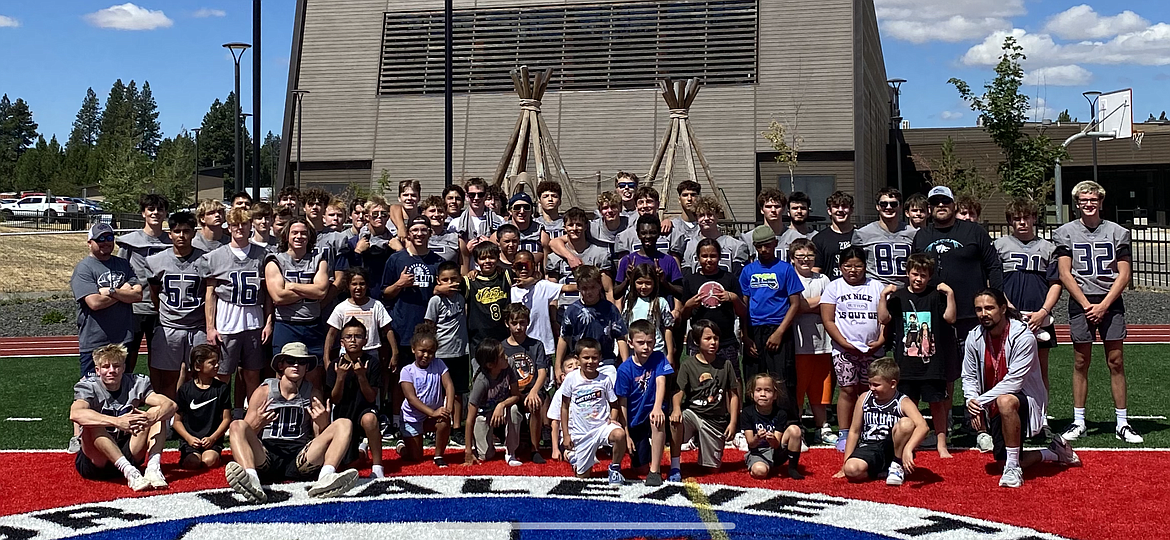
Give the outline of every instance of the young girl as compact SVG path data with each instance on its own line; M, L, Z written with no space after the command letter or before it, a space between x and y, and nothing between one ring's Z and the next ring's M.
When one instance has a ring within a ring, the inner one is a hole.
M881 356L884 343L884 327L878 320L878 308L884 283L866 276L866 251L858 246L852 246L840 252L840 266L842 277L832 281L822 294L820 303L821 315L825 329L833 341L833 365L840 390L838 398L838 415L839 431L837 445L838 451L844 452L856 401L868 384L868 369L871 362Z
M406 243L406 232L408 228L406 224L416 217L420 215L419 203L421 198L421 186L418 180L409 179L399 182L399 203L392 205L389 209L390 218L391 222L389 226L393 234L397 235L402 243Z
M735 322L738 317L746 315L746 307L740 300L741 291L738 276L720 266L721 248L716 239L704 238L697 245L699 270L695 272L685 270L683 298L688 298L682 308L681 318L696 321L706 319L716 323L725 337L721 339L716 356L738 365L741 345L734 332ZM698 351L698 344L688 340L688 354L693 355Z
M830 277L812 270L817 254L815 243L806 238L796 238L789 246L788 251L790 260L804 287L802 295L807 305L802 307L794 323L796 347L795 357L797 378L796 393L792 398L797 409L801 409L807 395L815 424L820 427L819 436L822 443L832 445L837 444L837 437L827 421L827 407L832 401L832 343L825 331L820 312L820 304L823 292L830 282Z
M552 452L552 459L567 461L567 457L564 453L561 447L562 438L565 434L562 432L561 411L559 405L563 399L564 395L561 390L564 386L560 386L555 393L552 399L546 404L545 415L549 422L551 434ZM563 368L566 376L579 368L579 360L575 354L570 354L563 362ZM559 406L549 406L549 404L556 404Z
M655 266L643 263L633 267L627 274L626 279L633 283L633 287L628 287L623 302L623 316L627 323L645 319L655 327L655 351L664 353L669 358L674 358L672 328L674 324L674 318L667 300L659 295L659 283Z
M519 445L520 431L524 418L519 406L520 394L516 372L510 368L501 342L492 338L485 338L476 349L475 358L480 367L474 379L468 401L465 430L465 439L468 443L465 448L465 466L491 459L495 456L495 442L494 429L506 425L505 460L509 466L522 466L515 454Z
M410 343L415 361L401 370L400 385L405 398L401 407L404 441L399 443L398 450L400 456L409 461L421 461L423 457L423 435L431 431L435 432L435 452L433 460L437 467L446 467L444 452L448 443L455 408L453 380L443 360L435 358L438 346L434 326L427 322L418 326Z
M349 296L335 307L327 320L328 328L325 340L324 359L327 371L340 350L338 346L341 327L352 318L356 318L366 326L368 338L364 350L369 353L378 355L382 365L387 366L389 372L397 371L398 352L397 339L391 327L391 319L383 304L379 301L369 297L369 274L365 268L359 266L348 269L345 274L345 281Z
M745 406L739 417L739 428L745 436L749 449L744 455L749 473L754 479L765 479L781 465L788 462L788 477L801 481L804 477L798 470L801 448L802 432L799 416L788 397L772 375L765 373L755 374L748 386L752 402Z
M732 440L737 431L740 408L739 383L732 363L717 358L721 331L711 320L700 320L692 325L692 339L698 343L698 353L681 364L677 379L678 392L673 396L673 405L670 419L673 444L682 447L684 430L690 430L698 434L699 448L698 463L714 472L721 466L725 442ZM681 476L672 463L669 481L681 481Z

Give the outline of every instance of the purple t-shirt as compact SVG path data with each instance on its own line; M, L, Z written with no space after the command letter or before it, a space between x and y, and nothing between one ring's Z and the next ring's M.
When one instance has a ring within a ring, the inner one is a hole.
M645 256L636 251L626 255L620 260L617 271L616 279L619 283L624 281L626 272L633 266L641 264L652 264L662 269L665 279L669 282L678 282L684 277L676 259L672 256L660 251L653 258Z
M411 382L414 386L418 399L429 408L434 409L440 407L444 400L442 384L442 374L449 372L442 360L435 358L425 370L413 362L401 369L400 382ZM404 399L401 406L402 418L404 422L422 422L427 418L423 413L414 410L411 406L409 400Z

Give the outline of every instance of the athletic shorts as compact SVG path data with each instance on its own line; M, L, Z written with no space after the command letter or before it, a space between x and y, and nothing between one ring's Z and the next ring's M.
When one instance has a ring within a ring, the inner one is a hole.
M455 395L465 394L469 392L470 384L470 371L471 367L469 354L452 358L443 358L442 361L447 367L453 383L454 391ZM400 365L404 365L400 361Z
M215 444L210 448L197 449L189 445L184 441L179 443L180 461L184 460L189 456L193 455L201 458L203 452L210 450L214 450L218 454L222 454L224 448L222 439L216 444Z
M191 329L176 328L164 326L157 328L150 343L150 367L160 370L178 372L189 359L192 348L197 345L206 343L206 334L203 328Z
M123 476L112 461L108 461L104 466L97 466L83 451L79 451L75 457L75 468L82 478L92 480L104 480L120 478ZM127 436L119 444L119 448L126 459L136 467L140 467L143 463L143 461L135 459L130 448L130 443L131 437Z
M698 435L699 465L710 468L717 468L721 466L725 444L724 432L727 426L728 419L718 421L701 417L689 408L682 412L682 422L685 429L693 429Z
M846 459L860 459L866 462L869 479L876 479L886 473L895 456L895 450L892 436L881 441L861 442Z
M1127 336L1127 332L1124 306L1120 299L1110 306L1098 324L1089 323L1082 308L1077 304L1070 302L1069 309L1070 338L1074 344L1092 343L1097 336L1103 342L1124 340ZM1104 300L1104 295L1093 295L1086 298L1092 303L1098 303Z
M777 467L786 463L789 459L787 450L783 449L778 450L771 447L772 446L752 448L745 454L745 459L746 465L749 470L757 463L763 463L768 467L770 471L774 471Z
M272 483L287 480L306 480L311 479L321 470L321 465L315 465L307 461L307 450L311 442L274 439L266 439L261 441L265 451L265 461L256 467L257 472L264 483Z
M834 349L832 356L832 363L836 376L837 384L842 387L868 384L868 368L875 358L870 354L855 354L847 353Z
M319 320L307 322L297 322L275 321L272 340L274 351L280 351L287 343L299 342L305 344L309 353L315 355L320 359L324 357L324 350L325 332Z
M831 354L796 354L797 389L794 402L803 405L806 395L810 404L829 405L832 400L833 363Z
M627 449L631 460L631 466L636 468L648 465L652 463L652 428L651 423L648 419L639 425L630 425L628 433L634 444L634 448ZM663 428L665 433L664 442L665 448L665 441L670 440L670 433L669 422L668 417L664 422Z
M431 418L424 419L426 420L415 422L403 422L402 431L404 436L410 438L423 436L426 432L432 432L436 430L437 419Z
M916 403L924 402L929 403L946 402L949 398L946 391L946 381L942 380L905 380L898 383L898 391L904 394Z
M269 362L263 357L262 332L261 328L233 334L221 335L221 355L219 371L219 375L227 375L235 373L238 368L257 371L261 370Z
M767 350L767 339L777 330L777 325L751 325L749 329L749 334L755 343L758 355L753 361L745 362L743 369L743 379L746 380L759 373L770 373L780 377L790 393L795 393L796 378L795 353L796 345L793 331L791 328L783 335L779 348L774 351Z
M994 444L993 454L995 459L998 461L1006 460L1006 445L1002 425L1002 417L998 414L988 420L988 432L992 436ZM1029 429L1030 409L1029 402L1026 395L1021 392L1010 394L1014 396L1019 400L1019 406L1018 411L1020 427L1020 437L1021 445L1031 434Z
M576 474L581 475L587 474L597 462L597 452L603 447L612 446L609 440L610 433L620 427L608 422L584 434L572 438L573 448L570 455L569 460L573 467Z

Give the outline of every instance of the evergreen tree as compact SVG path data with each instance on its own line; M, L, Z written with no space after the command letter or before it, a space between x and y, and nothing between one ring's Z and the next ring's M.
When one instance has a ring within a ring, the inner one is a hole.
M192 136L185 132L172 139L168 138L161 141L156 159L154 163L154 171L152 179L152 191L163 195L176 206L192 201L191 196L194 186L194 173L195 143Z
M112 211L118 213L133 213L137 211L137 202L140 195L146 190L150 173L151 164L148 158L131 145L112 145L104 155L100 180L100 188L105 200L106 206Z
M1057 123L1068 123L1072 122L1072 119L1068 109L1066 109L1058 114Z
M161 137L161 128L158 119L159 115L157 104L153 97L148 80L143 85L134 102L136 126L136 134L139 140L138 147L140 151L153 158L158 154ZM135 84L131 81L131 88Z
M96 144L101 128L101 113L100 102L92 87L87 89L86 95L74 121L71 133L66 148L81 144L92 146Z
M15 183L15 170L19 159L37 139L37 125L27 104L23 99L17 98L13 103L5 93L0 99L0 189L12 189Z
M132 80L130 87L125 86L119 78L112 86L102 114L100 131L97 144L103 157L123 145L129 145L134 146L134 136L136 128L133 105L129 98L138 93Z
M60 145L54 136L49 143L40 135L35 146L24 153L16 163L14 190L20 190L51 191L54 195L70 196L76 192L75 187L63 177L62 172L64 161L64 156Z
M100 157L95 148L101 130L102 116L100 102L93 89L89 88L74 122L65 150L64 162L62 176L75 186L89 186L98 184L101 165Z
M277 168L280 157L281 137L269 131L266 135L263 143L261 147L260 159L261 171L260 185L263 187L270 187L275 185L274 181L277 175Z
M230 192L234 186L232 171L235 153L233 148L234 138L234 127L232 121L235 109L235 92L229 94L225 101L215 100L203 120L200 135L200 168L218 166L223 167L225 172L225 186ZM241 143L244 147L241 157L241 172L244 178L249 178L251 149L250 136L241 118L239 119L241 127Z

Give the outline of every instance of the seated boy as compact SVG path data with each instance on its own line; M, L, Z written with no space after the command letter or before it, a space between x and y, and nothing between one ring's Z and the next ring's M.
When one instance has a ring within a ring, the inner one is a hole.
M340 333L340 339L344 349L343 355L330 365L326 377L331 381L332 389L330 398L333 406L332 419L348 419L352 424L362 427L351 432L349 457L354 458L365 435L372 463L371 475L375 478L385 477L382 462L382 435L377 414L379 391L382 385L382 369L378 355L365 351L368 336L365 324L354 316L344 324Z
M93 351L95 373L80 380L74 387L74 400L70 410L70 420L81 426L81 451L76 454L75 467L79 474L86 479L114 479L121 472L133 491L168 488L160 466L161 453L166 441L166 424L177 408L171 399L152 391L148 376L125 373L127 349L121 344L109 344ZM137 468L147 462L145 475ZM144 405L149 407L145 412L139 409Z
M224 438L231 422L232 394L228 385L217 378L220 355L218 347L204 343L193 347L188 362L188 372L193 377L180 387L177 395L178 407L173 424L174 429L180 440L180 466L187 469L213 468L219 466L224 445Z
M674 370L664 354L654 350L656 333L654 328L647 320L637 320L630 324L630 337L634 355L618 367L615 392L618 397L626 431L632 466L638 468L649 465L649 471L645 480L646 486L658 486L662 484L661 463L666 437L666 397L667 377L674 374ZM671 445L672 465L679 456L679 448Z
M928 428L915 403L898 390L899 368L893 358L883 358L873 362L869 368L869 390L860 396L856 404L845 450L846 458L841 471L833 477L845 477L852 481L877 478L887 471L886 485L899 486L914 469L914 451L925 438Z
M225 474L228 484L248 502L267 502L267 495L260 484L290 480L304 480L316 474L318 478L308 491L309 497L324 498L340 496L352 487L359 475L355 468L339 473L335 471L349 449L353 423L342 417L330 423L322 393L306 380L306 374L316 367L317 357L309 353L306 344L291 341L272 359L271 367L279 376L263 381L251 395L245 419L233 421L229 428L234 461L227 463Z
M562 439L563 447L567 453L569 463L573 465L575 474L581 478L587 477L597 460L597 452L604 446L612 447L612 460L608 470L608 480L610 484L622 484L626 481L619 469L626 450L626 434L620 424L612 371L608 374L601 372L601 345L593 338L581 338L575 346L581 369L566 376L562 387L561 418L567 419L568 427Z

